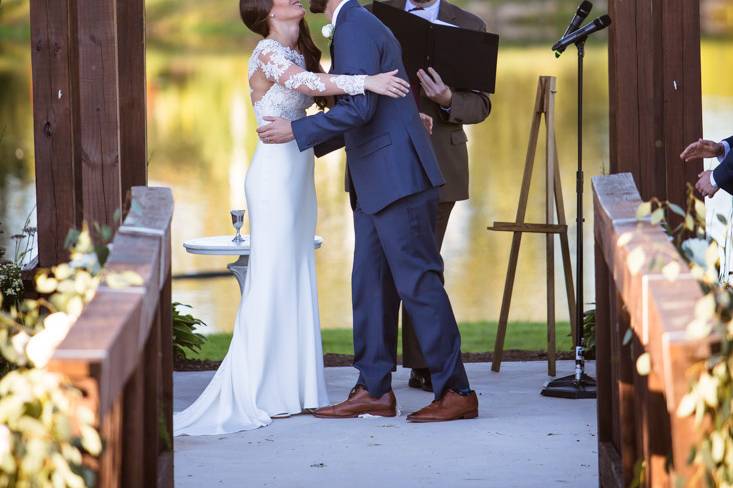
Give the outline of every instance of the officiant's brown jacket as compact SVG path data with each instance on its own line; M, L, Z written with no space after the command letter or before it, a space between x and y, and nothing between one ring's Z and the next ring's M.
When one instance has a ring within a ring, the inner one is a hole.
M453 202L469 199L469 172L467 143L468 139L463 127L464 124L477 124L482 122L490 115L491 107L490 94L470 91L454 91L450 111L443 110L439 105L427 98L421 89L419 104L420 111L432 117L434 122L431 140L442 172L447 183L440 189L440 201L445 202ZM438 19L462 28L486 32L486 26L482 19L444 0L441 0ZM404 10L406 0L386 0L385 4ZM371 4L367 6L371 11ZM403 49L410 48L403 45Z

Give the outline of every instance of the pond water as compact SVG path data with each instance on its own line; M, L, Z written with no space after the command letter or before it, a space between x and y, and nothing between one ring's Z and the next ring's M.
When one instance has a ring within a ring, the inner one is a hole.
M257 141L246 76L247 52L222 54L202 53L177 54L166 50L148 49L148 116L150 184L172 187L176 204L173 226L173 272L177 274L224 269L230 258L187 255L180 244L188 238L232 233L228 212L234 208L245 208L243 180ZM446 284L459 321L497 320L498 316L512 235L490 232L485 228L495 220L513 221L517 204L538 75L558 76L556 121L563 188L570 234L571 255L575 253L575 60L572 52L558 60L544 47L510 46L501 49L497 87L491 116L485 123L468 128L472 199L456 206L445 241ZM29 54L24 44L4 44L0 51L0 220L11 233L17 231L35 202ZM318 231L326 243L317 253L319 291L323 327L351 327L350 285L353 233L348 197L343 191L344 154L338 152L316 162L316 178L319 203ZM586 64L585 213L591 215L590 177L608 171L608 84L606 46L602 43L589 45ZM718 138L733 132L733 95L725 72L733 65L733 42L704 42L703 47L703 77L706 135ZM196 314L210 324L209 331L230 331L239 298L234 278L174 281L174 299L193 306ZM545 321L544 238L530 234L523 239L511 315L511 320ZM544 217L544 174L541 163L536 165L527 221L541 222ZM556 287L558 319L567 319L567 306L563 293L559 249L556 245ZM592 239L585 242L586 262L585 291L588 302L593 300ZM544 140L539 140L538 163L544 155ZM8 234L0 235L0 246L7 241ZM590 218L585 235L592 236Z

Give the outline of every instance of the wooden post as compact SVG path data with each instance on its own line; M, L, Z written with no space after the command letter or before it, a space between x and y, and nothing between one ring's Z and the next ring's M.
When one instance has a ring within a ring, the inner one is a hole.
M168 264L167 270L164 275L165 281L160 293L160 337L161 363L160 406L160 413L164 420L167 439L171 443L167 446L165 441L161 447L162 452L160 458L164 461L158 465L158 487L163 488L173 488L173 468L174 464L173 457L173 423L172 419L173 413L173 346L172 339L173 335L172 324L172 284L170 264ZM170 229L166 237L166 244L170 250Z
M631 171L637 182L643 199L655 196L681 203L685 201L687 182L695 182L702 165L700 161L685 164L678 157L686 145L702 136L699 0L609 0L609 13L613 20L609 35L610 159L612 173Z
M78 79L74 22L74 2L70 0L32 0L30 4L32 57L34 127L39 265L46 268L67 258L64 243L68 230L79 225L81 218L81 170L78 164Z
M89 222L114 226L114 213L122 206L120 162L120 124L118 78L118 54L116 12L116 0L76 0L79 61L79 82L80 144L83 186L83 216Z
M145 19L145 0L126 0L117 2L117 30L118 52L119 90L120 125L121 175L121 193L123 200L132 186L147 186L146 106Z

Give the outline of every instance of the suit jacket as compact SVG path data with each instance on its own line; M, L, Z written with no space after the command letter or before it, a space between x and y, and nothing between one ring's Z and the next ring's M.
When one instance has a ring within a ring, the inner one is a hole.
M463 127L464 124L477 124L482 122L490 115L491 103L488 93L468 91L454 91L450 112L441 109L439 105L427 98L420 89L419 106L420 111L432 117L434 124L431 140L443 174L447 182L440 190L440 200L445 203L469 199L469 170L467 144L468 139ZM445 0L441 0L438 19L462 28L486 32L486 25L480 18L452 4ZM385 0L387 5L404 10L406 0ZM416 73L410 73L411 79L416 79ZM408 49L409 45L402 48Z
M374 214L404 197L443 185L445 181L440 170L428 135L420 119L414 97L395 98L381 97L368 91L366 95L337 97L336 105L328 111L297 120L292 123L293 133L301 151L315 146L318 155L345 145L347 156L347 168L352 205L358 204L365 213ZM407 79L399 43L389 29L355 0L350 0L341 8L333 36L333 73L354 75L383 73L397 69L402 78Z
M722 189L729 193L733 194L733 136L725 140L731 148L727 156L719 166L715 168L713 173L716 184Z

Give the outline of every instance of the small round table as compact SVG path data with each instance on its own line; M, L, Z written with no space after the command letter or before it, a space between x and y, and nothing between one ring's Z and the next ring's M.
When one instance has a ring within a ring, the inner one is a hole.
M230 271L236 278L240 288L240 293L244 292L244 286L248 268L249 258L251 250L250 245L250 235L244 235L242 241L238 243L233 242L233 236L218 236L197 238L185 241L183 245L187 252L193 254L208 255L231 256L238 256L237 260L227 266ZM323 243L323 239L319 236L315 236L314 241L314 248L319 249Z

